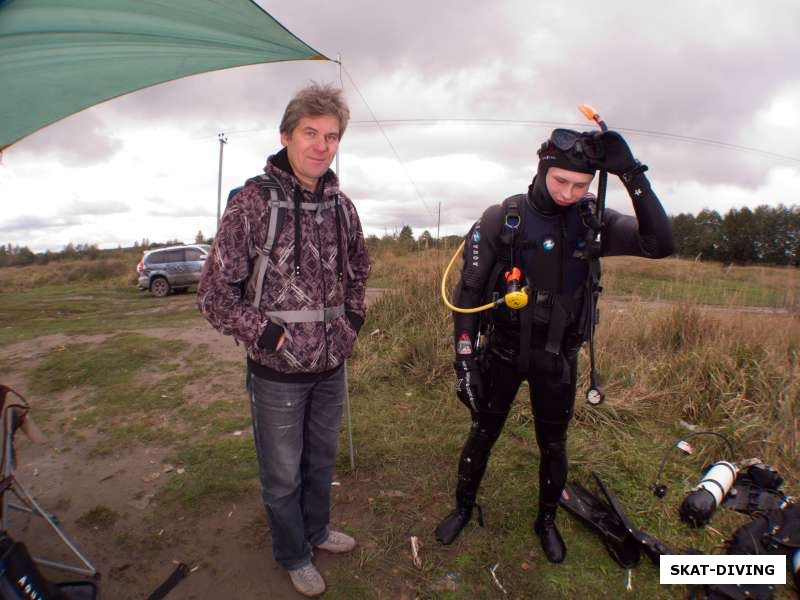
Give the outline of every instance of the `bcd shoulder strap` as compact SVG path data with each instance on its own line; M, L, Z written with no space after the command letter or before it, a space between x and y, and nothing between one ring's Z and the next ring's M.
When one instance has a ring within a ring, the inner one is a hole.
M250 179L247 183L255 183L258 187L264 200L267 204L269 216L266 239L262 247L256 249L257 255L251 274L251 280L255 276L255 292L252 304L255 308L259 306L263 290L263 283L269 259L284 221L286 210L289 205L286 193L279 181L269 174L263 174Z
M491 300L499 277L503 272L512 268L516 257L516 250L521 242L518 233L522 231L522 214L520 208L525 199L523 193L507 197L501 204L503 210L501 214L503 220L496 229L499 230L497 241L498 253L496 262L487 280L484 295L487 302Z
M286 217L286 211L289 207L302 210L315 211L318 224L323 221L322 211L327 208L334 207L337 215L337 220L341 219L345 228L345 238L350 241L351 224L348 212L338 193L332 199L321 202L290 202L280 181L270 174L264 173L248 180L247 183L253 183L257 185L268 208L269 219L267 229L267 236L264 243L260 248L256 248L257 255L248 284L255 277L255 294L252 302L253 306L258 307L262 296L264 278L269 260L281 231ZM299 256L300 248L296 246L296 267L300 265ZM347 269L349 274L352 278L352 272L348 262ZM299 219L299 214L295 213L295 219Z

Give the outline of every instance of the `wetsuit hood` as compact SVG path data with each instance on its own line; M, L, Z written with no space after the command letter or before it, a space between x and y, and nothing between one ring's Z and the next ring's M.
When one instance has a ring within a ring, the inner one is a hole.
M527 198L529 203L537 210L542 213L548 215L552 215L564 212L567 207L559 205L553 200L548 191L545 183L546 177L546 172L549 166L540 162L537 172L528 188Z
M546 186L546 174L550 167L557 167L576 172L595 175L596 170L582 153L573 150L566 152L559 150L550 141L544 142L538 152L539 158L537 173L529 187L528 198L534 207L545 214L551 215L563 212L567 207L560 206L551 197Z

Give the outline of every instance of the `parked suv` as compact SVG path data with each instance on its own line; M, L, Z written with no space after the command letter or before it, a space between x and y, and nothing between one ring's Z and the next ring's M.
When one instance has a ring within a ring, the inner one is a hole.
M210 250L210 246L199 244L169 247L146 251L137 266L138 278L138 286L140 290L149 289L154 296L163 297L169 294L171 290L184 291L189 287L197 284L203 264Z

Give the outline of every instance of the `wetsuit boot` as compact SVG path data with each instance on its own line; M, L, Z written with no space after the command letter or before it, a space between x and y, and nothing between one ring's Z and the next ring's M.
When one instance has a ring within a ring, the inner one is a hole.
M566 552L566 548L563 540L555 525L555 519L557 506L540 504L539 513L534 524L534 530L540 539L540 542L545 555L550 562L555 563L559 563L564 560Z
M452 543L470 520L472 515L473 507L478 508L478 520L480 527L484 525L481 507L476 502L477 493L487 464L490 448L496 436L492 437L488 436L485 430L478 427L477 423L473 423L472 429L461 455L459 466L459 477L456 492L456 508L442 520L436 529L436 538L441 544L448 545Z
M438 542L444 545L449 545L455 540L461 531L471 519L473 507L478 509L478 521L481 527L484 525L481 507L477 504L463 504L459 502L456 507L456 509L446 516L436 528L436 538Z

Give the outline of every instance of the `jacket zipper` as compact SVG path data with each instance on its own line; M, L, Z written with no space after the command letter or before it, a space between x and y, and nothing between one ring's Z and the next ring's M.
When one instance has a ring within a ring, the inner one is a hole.
M318 247L319 266L322 280L322 304L323 314L325 309L327 294L327 287L325 281L326 277L325 275L324 262L322 252L322 246L320 229L320 225L317 221L315 215L311 217L315 225L317 247ZM325 357L326 361L324 370L328 370L329 360L329 348L327 327L328 323L323 319L322 323L324 342L325 340Z

